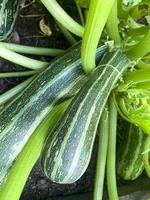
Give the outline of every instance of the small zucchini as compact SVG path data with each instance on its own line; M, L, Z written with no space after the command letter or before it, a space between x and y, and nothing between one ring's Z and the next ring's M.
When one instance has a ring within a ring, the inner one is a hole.
M118 154L117 159L118 157L117 166L117 172L120 177L125 180L134 180L140 176L144 169L144 164L142 159L142 155L144 144L144 143L146 136L140 128L132 124L130 124L129 126L128 124L127 130L122 136L120 146L119 144Z
M19 0L0 0L0 41L3 40L7 39L7 38L11 33L14 27L14 26L18 12L19 8Z
M37 75L35 77L27 87L3 109L1 110L0 115L0 155L1 159L0 164L0 185L3 181L3 180L7 175L14 161L17 157L32 134L37 127L53 108L57 104L63 100L72 96L76 93L87 79L82 69L80 54L80 43L67 51L67 53L59 58L52 60L48 68L47 68ZM102 55L107 51L107 46L105 45L98 48L97 53L97 60L101 59Z
M130 65L130 63L126 56L119 50L111 53L106 53L99 65L90 79L88 80L75 97L71 103L63 116L59 122L58 122L48 138L44 147L41 159L41 165L45 175L55 182L63 184L69 184L74 182L78 180L82 175L85 171L89 163L96 133L96 132L100 117L108 97L112 89L122 74Z

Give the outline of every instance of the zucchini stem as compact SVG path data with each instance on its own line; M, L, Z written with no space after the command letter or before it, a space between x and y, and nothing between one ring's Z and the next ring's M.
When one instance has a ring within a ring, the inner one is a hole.
M89 10L86 23L85 28L82 45L81 54L83 65L84 70L87 74L91 74L95 68L96 65L95 61L96 49L104 27L106 23L108 17L112 7L114 0L92 0L90 4Z
M39 47L35 47L23 45L15 44L10 43L0 42L0 47L4 47L10 50L14 51L18 53L27 54L35 55L44 56L58 56L64 53L65 51L61 49L45 48Z
M6 78L19 77L30 76L35 74L39 71L35 70L31 70L29 71L14 72L8 72L0 73L0 78Z
M122 46L121 42L121 38L119 32L118 25L117 10L117 1L114 1L114 3L110 12L109 16L107 20L106 27L109 37L113 40L114 40L115 45L118 49L119 48Z
M13 51L3 47L0 47L0 57L5 58L3 59L9 60L9 61L22 66L27 68L32 69L38 70L42 68L46 67L50 64L47 62L45 62L29 58L25 56L19 54L15 52L13 52Z
M128 51L126 52L130 59L131 59L135 60L140 59L149 52L150 52L150 30L149 30L141 41L142 42L140 42Z
M128 84L133 83L134 85L144 82L150 82L150 69L145 69L147 70L139 70L132 72L130 72L126 73L124 77L123 76L124 83L119 86L122 87L122 85L130 85Z
M110 96L109 101L109 131L108 144L107 161L107 167L106 165L107 171L107 183L109 199L112 200L119 200L117 189L116 176L116 137L117 133L116 129L117 121L117 110L115 106L114 101L112 96Z
M66 38L71 45L73 45L77 43L77 42L71 33L63 26L57 21L56 22L59 28L62 33Z
M140 60L137 65L138 69L146 69L150 68L150 64L143 62L145 61Z
M98 131L99 131L99 140L98 151L98 155L96 171L95 183L94 190L94 200L102 200L103 196L103 187L104 183L105 169L106 161L107 151L108 141L109 123L109 119L107 107L106 106L102 114Z
M11 89L0 95L0 106L5 103L21 91L32 81L33 77L30 78L19 84Z
M84 29L84 27L71 18L57 2L56 0L41 0L41 1L47 9L56 20L67 29L71 32L80 37L84 36L83 35Z

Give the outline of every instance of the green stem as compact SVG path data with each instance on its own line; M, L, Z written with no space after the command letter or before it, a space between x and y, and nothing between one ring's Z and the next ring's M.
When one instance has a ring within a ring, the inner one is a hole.
M142 153L143 159L145 170L149 178L150 178L150 164L149 159L150 145L150 138L148 135L147 137L144 144L143 155Z
M41 153L46 138L56 123L60 118L64 112L70 102L70 100L68 101L56 106L49 114L39 126L33 134L28 142L22 151L19 155L11 170L6 182L2 188L1 187L0 195L0 199L3 200L10 200L8 199L15 200L19 200L21 194L28 177L34 165L38 159Z
M150 69L147 69L143 70L139 70L132 72L130 72L126 73L124 77L123 76L124 81L123 85L127 85L131 83L133 83L135 85L139 83L145 82L149 82L150 80Z
M21 91L32 81L33 77L32 77L28 79L14 87L6 92L0 95L0 106L9 100Z
M24 45L14 44L10 43L0 42L0 47L4 47L10 50L14 51L18 53L27 54L35 55L44 56L58 56L64 53L64 50L60 49L47 48L37 47L33 47Z
M73 45L77 43L77 42L71 33L63 26L58 22L56 21L57 24L59 28L62 33L66 38L71 45Z
M115 0L115 1L110 12L109 16L107 20L106 27L109 37L113 40L114 40L115 46L119 48L122 46L121 41L121 40L118 27L117 9L117 1Z
M146 82L142 82L138 83L135 85L134 84L134 88L146 90L149 90L150 88L150 81L148 82L147 80Z
M0 47L0 57L1 57L14 63L30 69L34 69L38 70L42 68L47 67L49 63L47 62L40 61L26 57L17 53L13 52L13 51L3 47Z
M89 10L86 23L85 28L82 45L81 53L83 65L84 69L87 74L91 74L95 68L96 65L95 62L96 49L100 38L104 27L105 25L111 9L114 2L114 0L92 0L90 4Z
M14 72L8 72L0 73L0 78L6 78L19 77L30 76L35 74L39 71L35 70L31 70L29 71Z
M130 59L131 59L135 60L140 59L149 52L150 52L150 30L146 33L145 37L140 41L142 42L140 42L128 51L126 52Z
M82 25L84 26L85 24L83 13L81 8L77 2L75 2L76 4L77 9L80 19Z
M117 118L117 111L115 106L114 103L112 96L111 96L109 100L109 110L110 114L109 123L109 134L108 145L107 162L107 184L108 190L109 200L119 200L118 195L117 189L116 176L116 138L117 130L116 132Z
M150 70L150 64L143 62L145 61L140 60L137 65L138 69L148 69L149 68Z
M41 1L47 9L55 19L67 29L71 32L80 37L84 36L83 35L84 29L84 27L79 24L68 15L64 10L57 2L56 0L41 0Z
M99 134L99 140L98 151L98 155L96 171L95 183L94 190L94 200L102 200L103 196L103 190L104 180L105 172L106 158L107 154L108 138L109 127L108 112L107 107L106 107L103 112L102 116L101 117L99 129L98 128Z

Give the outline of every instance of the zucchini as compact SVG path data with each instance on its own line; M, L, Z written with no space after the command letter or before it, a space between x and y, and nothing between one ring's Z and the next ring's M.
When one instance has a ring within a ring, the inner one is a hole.
M131 124L127 126L127 130L126 132L122 134L121 142L119 146L117 159L118 157L117 166L117 172L120 177L125 180L134 180L140 176L144 169L144 164L142 159L142 155L144 143L146 136L140 128L132 124Z
M1 159L0 166L0 183L2 183L5 176L6 176L14 161L34 131L37 127L53 108L55 104L59 103L66 98L73 96L79 89L87 79L83 72L81 64L80 51L80 44L71 48L66 54L59 58L55 59L50 63L49 67L37 75L35 77L27 87L10 103L0 112L0 155ZM97 50L97 57L99 60L107 49L106 44Z
M19 8L19 0L0 0L0 41L3 40L7 39L7 38L11 33L14 27L14 26L18 12Z
M98 67L92 76L81 89L75 97L69 106L67 110L61 119L56 125L46 142L45 146L42 153L41 162L41 166L46 176L50 178L52 181L63 184L69 184L74 182L80 178L85 171L89 163L97 128L101 114L102 112L108 97L114 85L118 80L122 74L130 65L130 63L126 56L122 54L120 50L114 52L108 53L104 56Z

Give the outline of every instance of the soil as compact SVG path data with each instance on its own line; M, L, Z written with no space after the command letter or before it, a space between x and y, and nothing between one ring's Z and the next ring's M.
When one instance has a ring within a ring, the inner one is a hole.
M21 4L21 6L16 23L16 25L11 37L8 42L12 42L16 43L36 46L49 47L53 47L67 49L70 45L66 39L61 33L55 23L53 19L45 9L40 2L36 2L26 7L29 2L24 0L25 5ZM23 200L46 200L50 197L67 195L86 192L92 190L94 181L94 177L96 161L96 156L97 142L96 142L91 161L89 166L86 172L82 178L74 184L68 185L61 185L53 183L49 179L45 177L40 168L39 160L33 169L29 177L26 185L20 199ZM22 78L8 78L6 79L0 79L0 94L17 84L23 80ZM25 70L6 61L0 58L0 72L3 72ZM45 22L49 27L52 33L49 37L40 31L39 24L41 19L44 19ZM75 12L74 8L70 7L70 5L68 2L66 9L68 9L68 12ZM48 58L49 60L53 58Z

